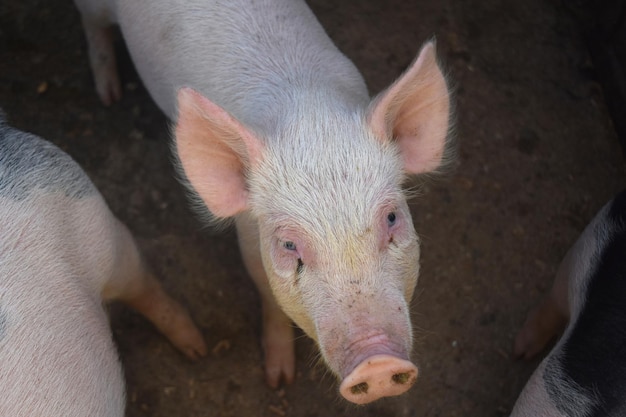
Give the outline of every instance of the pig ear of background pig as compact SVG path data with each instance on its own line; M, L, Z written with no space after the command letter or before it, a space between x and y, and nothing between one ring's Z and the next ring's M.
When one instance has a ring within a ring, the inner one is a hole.
M394 138L401 152L405 170L411 174L418 174L432 171L441 166L447 146L447 139L450 122L450 96L445 78L437 63L434 42L428 42L422 48L417 58L409 67L390 87L375 98L369 108L367 121L375 135L382 140Z
M190 88L181 88L178 93L178 117L175 129L175 144L178 157L187 179L214 216L221 218L230 217L247 209L248 194L245 182L245 166L258 160L262 145L251 132L220 107Z

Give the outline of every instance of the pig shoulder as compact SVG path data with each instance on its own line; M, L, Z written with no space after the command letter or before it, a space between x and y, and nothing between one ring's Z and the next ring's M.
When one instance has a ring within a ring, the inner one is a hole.
M0 113L0 196L16 200L27 199L34 191L63 192L67 197L78 198L94 194L95 189L90 180L78 165L66 154L53 144L40 138L35 135L20 131L7 125Z
M596 240L598 246L589 270L585 272L585 291L581 311L565 336L559 353L550 357L547 363L544 379L548 393L559 410L566 416L581 416L578 401L570 402L562 391L562 387L574 384L578 389L592 397L592 403L584 415L590 417L626 416L626 365L626 295L626 219L626 190L617 196L601 211L595 228Z

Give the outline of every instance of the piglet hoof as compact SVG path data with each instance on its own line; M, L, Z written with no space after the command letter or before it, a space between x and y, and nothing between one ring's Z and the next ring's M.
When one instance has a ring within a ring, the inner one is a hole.
M175 347L192 360L196 360L206 355L208 351L206 344L202 335L184 308L177 302L164 292L162 288L158 285L154 285L138 296L126 302L153 323L157 328Z
M207 355L208 349L202 335L184 309L180 306L178 306L179 311L175 312L173 317L159 328L175 347L189 358L193 360L197 360Z
M122 91L120 82L116 73L110 74L96 74L96 89L99 97L102 103L107 107L116 102L120 100L122 96Z
M404 393L415 383L418 374L418 370L416 366L410 362L393 356L381 354L369 357L357 366L343 381L340 386L340 393L347 400L356 404L366 404L383 397L396 396Z
M285 352L281 354L279 351L268 351L266 348L266 366L265 370L266 376L266 380L269 386L273 388L278 388L281 383L291 384L293 382L295 375L295 357L293 352Z
M281 383L291 384L295 377L295 355L293 346L293 342L284 345L264 343L265 357L265 371L267 384L273 388L278 388Z
M292 383L295 377L295 358L293 329L290 324L276 323L276 326L266 326L264 330L265 334L263 340L263 345L265 357L265 368L266 380L269 386L273 388L278 388L282 381L287 384Z
M181 306L176 303L171 305L167 310L163 308L163 314L152 320L155 325L169 340L176 348L192 360L197 360L202 357L206 356L208 350L205 342L201 334L187 313Z

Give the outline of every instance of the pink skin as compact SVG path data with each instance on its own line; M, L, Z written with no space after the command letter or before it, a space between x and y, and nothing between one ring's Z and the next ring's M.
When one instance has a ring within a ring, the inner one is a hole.
M345 377L340 387L340 394L349 401L358 404L366 404L381 398L400 395L407 391L415 382L417 378L418 372L417 368L410 362L393 356L382 354L378 354L370 357L359 364L349 375Z
M340 372L343 378L353 373L355 369L362 365L373 356L384 355L406 358L406 352L403 352L403 349L392 342L386 334L377 332L363 333L360 338L349 344L345 349L345 357L342 363L342 368Z
M332 331L328 334L321 335L321 348L330 366L341 379L340 392L343 397L349 401L358 404L365 404L383 397L400 395L410 389L417 379L418 371L417 367L409 361L410 345L402 331L402 326L392 321L399 321L397 316L384 319L368 318L368 314L356 314L353 321L346 325L352 328L345 336L336 334L342 332ZM377 316L375 311L369 316ZM389 305L383 300L382 304ZM383 330L371 330L378 328Z

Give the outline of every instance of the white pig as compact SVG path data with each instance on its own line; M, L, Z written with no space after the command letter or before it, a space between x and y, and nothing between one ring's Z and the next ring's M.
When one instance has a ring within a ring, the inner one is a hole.
M515 353L519 356L531 357L543 349L550 340L567 326L559 341L533 374L517 401L511 417L626 417L626 190L603 207L564 258L557 274L552 290L539 306L531 312L523 328L516 338Z
M450 115L449 92L443 75L437 64L434 43L427 43L405 73L384 92L371 101L363 79L352 63L339 52L303 0L108 0L77 0L86 32L97 89L104 104L119 98L120 90L111 43L111 23L118 23L142 80L160 108L175 122L175 149L188 184L216 219L235 218L244 263L262 295L266 376L270 385L293 381L295 362L291 319L317 342L327 365L342 381L339 392L351 402L362 403L405 392L416 380L418 370L410 361L412 338L409 307L419 271L419 245L402 186L405 176L435 171L445 159Z
M192 359L207 353L203 338L183 308L166 294L153 276L146 270L134 241L125 226L114 217L84 172L69 156L47 141L9 127L0 113L0 416L23 417L123 417L125 405L125 392L123 375L102 301L122 300L146 316L179 349Z

